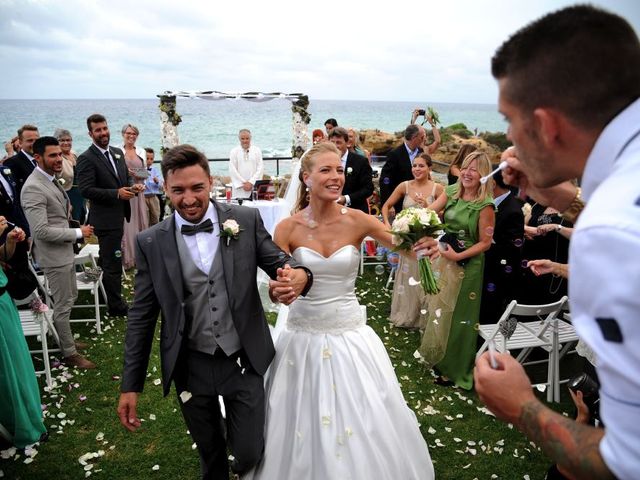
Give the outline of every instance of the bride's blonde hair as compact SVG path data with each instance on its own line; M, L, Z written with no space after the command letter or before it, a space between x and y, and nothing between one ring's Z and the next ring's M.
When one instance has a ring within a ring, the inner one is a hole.
M320 155L326 153L334 153L339 157L341 156L339 151L333 143L329 142L321 142L314 145L314 146L302 155L299 176L300 184L297 198L292 214L301 211L309 205L309 194L303 178L303 172L310 174L315 164L315 159Z

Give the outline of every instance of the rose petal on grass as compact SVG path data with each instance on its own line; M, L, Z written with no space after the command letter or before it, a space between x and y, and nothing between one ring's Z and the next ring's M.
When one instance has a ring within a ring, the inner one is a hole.
M157 386L161 385L162 382L161 379L155 379L153 382L154 385Z
M153 466L152 469L154 471L158 471L160 468L161 467L157 464Z
M188 391L182 391L180 394L180 398L183 403L185 403L191 399L192 398L192 394Z

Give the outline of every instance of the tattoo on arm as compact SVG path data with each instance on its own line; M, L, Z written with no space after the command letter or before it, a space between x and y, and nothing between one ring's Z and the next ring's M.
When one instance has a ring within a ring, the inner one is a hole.
M603 461L599 449L599 444L604 434L604 430L587 425L578 423L557 413L546 407L536 399L524 404L518 423L519 428L554 461L564 470L571 473L575 478L586 479L616 479Z

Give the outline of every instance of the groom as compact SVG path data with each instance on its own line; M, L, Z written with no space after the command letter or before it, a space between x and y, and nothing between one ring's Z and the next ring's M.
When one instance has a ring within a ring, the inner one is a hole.
M305 295L312 283L311 271L298 265L275 245L263 225L258 210L209 201L212 183L207 158L192 146L180 145L165 153L161 166L166 191L176 213L136 237L136 268L134 301L129 313L125 344L124 369L118 411L120 421L130 432L141 426L136 410L138 396L143 388L158 314L162 313L160 346L164 395L168 394L172 379L175 383L183 416L199 451L203 479L228 479L227 451L218 397L223 395L226 411L226 435L231 453L235 458L230 469L240 474L253 467L262 456L265 407L263 376L274 355L274 348L259 297L255 280L258 266L278 282L272 281L283 294L278 300L288 304L299 295Z

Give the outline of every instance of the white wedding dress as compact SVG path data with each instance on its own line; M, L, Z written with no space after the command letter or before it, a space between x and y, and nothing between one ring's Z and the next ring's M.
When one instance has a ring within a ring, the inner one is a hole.
M392 365L382 342L372 329L366 325L362 307L358 303L354 290L359 263L359 250L351 245L345 245L327 258L312 249L299 246L291 256L314 272L314 284L306 297L297 299L290 307L286 327L280 330L276 343L276 355L266 379L267 404L264 455L260 464L246 478L268 480L318 480L351 479L357 480L434 479L434 472L427 445L420 432L415 415L405 403Z

